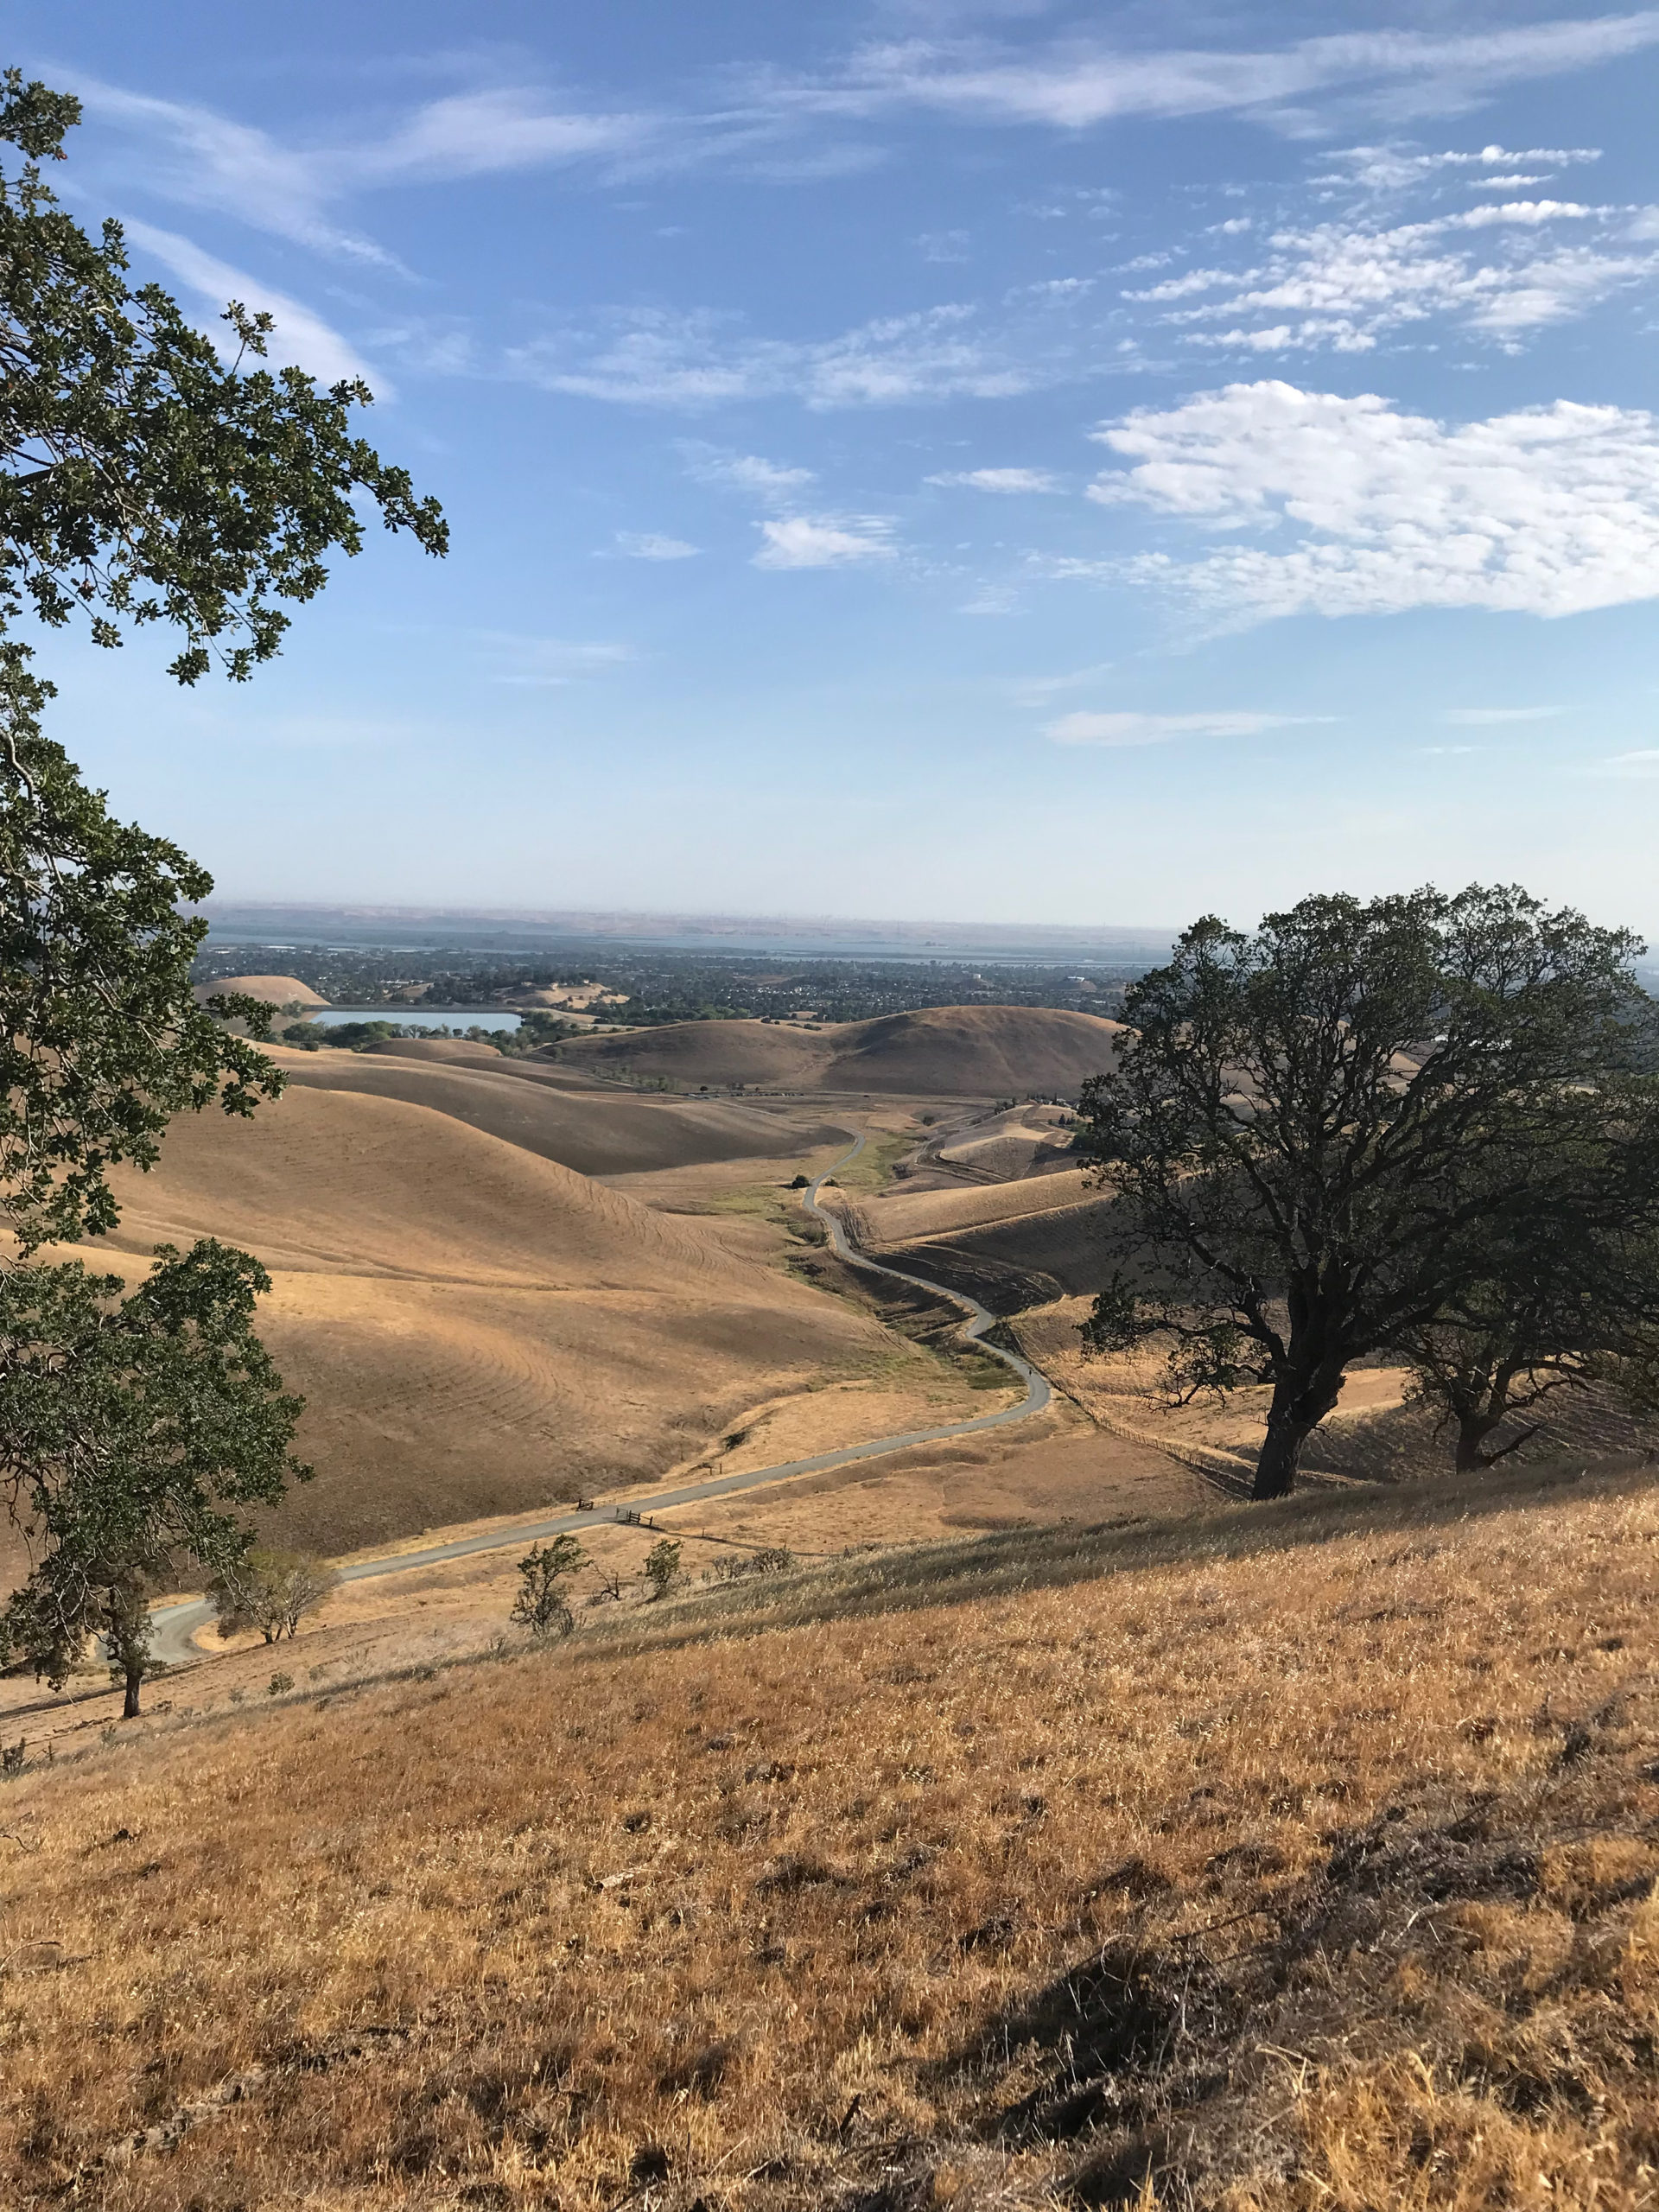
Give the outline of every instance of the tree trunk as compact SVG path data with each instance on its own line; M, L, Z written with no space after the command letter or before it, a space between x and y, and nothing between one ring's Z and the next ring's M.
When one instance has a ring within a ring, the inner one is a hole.
M1314 1424L1286 1420L1271 1421L1258 1459L1251 1494L1253 1501L1261 1501L1289 1495L1294 1489L1301 1449Z
M129 1662L126 1667L124 1675L124 1697L123 1719L129 1719L140 1717L140 1699L143 1672L142 1662L136 1666Z
M1277 1382L1251 1492L1253 1500L1261 1501L1289 1495L1294 1488L1300 1455L1306 1440L1336 1402L1343 1385L1343 1366L1329 1359L1313 1370Z
M1499 1419L1482 1414L1459 1415L1458 1434L1454 1452L1454 1468L1459 1474L1478 1471L1487 1464L1483 1447L1487 1438L1499 1425Z

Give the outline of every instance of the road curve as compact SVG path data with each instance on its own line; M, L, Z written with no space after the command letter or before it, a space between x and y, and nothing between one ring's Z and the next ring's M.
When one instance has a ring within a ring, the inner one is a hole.
M1046 1379L1019 1355L984 1338L997 1318L972 1297L933 1282L925 1276L874 1262L852 1245L838 1217L820 1205L818 1194L824 1183L863 1150L866 1140L861 1132L845 1152L806 1187L802 1198L805 1210L823 1224L836 1256L863 1271L915 1285L961 1307L966 1316L960 1335L1007 1365L1025 1385L1027 1395L1018 1404L976 1418L897 1434L771 1466L681 1485L622 1501L382 1558L359 1560L339 1568L342 1581L376 1579L543 1540L563 1533L615 1523L621 1513L645 1515L774 1483L798 1475L834 1469L914 1446L1007 1426L1046 1408L1052 1395ZM193 1599L155 1609L153 1656L170 1666L188 1665L204 1656L193 1640L213 1617L206 1599Z

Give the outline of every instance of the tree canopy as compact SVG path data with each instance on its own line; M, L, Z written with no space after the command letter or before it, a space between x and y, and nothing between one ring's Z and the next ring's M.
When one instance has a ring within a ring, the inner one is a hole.
M238 1013L257 1035L268 1011L244 999L195 1003L189 976L207 925L189 912L212 891L211 877L168 841L118 821L41 726L54 687L35 673L25 626L50 633L82 617L99 647L156 625L179 640L169 673L193 684L216 664L238 682L279 650L290 615L327 583L328 556L362 549L365 510L438 556L448 543L442 512L354 433L352 413L372 397L355 380L323 388L299 368L266 365L272 319L229 302L224 353L158 285L131 286L120 226L89 236L54 198L41 164L60 157L79 104L13 69L0 76L0 140L19 149L22 167L0 165L0 1495L30 1540L35 1571L5 1611L0 1640L57 1681L93 1630L124 1670L132 1712L149 1639L143 1579L181 1554L228 1572L249 1542L238 1509L276 1503L299 1467L289 1450L301 1402L289 1395L253 1331L255 1299L270 1285L256 1260L208 1241L185 1255L163 1247L148 1281L127 1294L119 1278L32 1260L41 1244L109 1231L118 1220L109 1171L123 1160L150 1167L169 1119L213 1103L242 1115L282 1087L272 1064L212 1016Z
M120 1276L95 1274L78 1262L17 1268L0 1275L0 1495L30 1544L35 1570L0 1619L0 1640L57 1683L65 1678L90 1632L130 1606L130 1591L180 1554L225 1573L240 1561L249 1540L237 1508L278 1503L290 1478L309 1475L290 1451L302 1401L289 1394L254 1328L255 1299L271 1287L264 1268L247 1255L205 1239L187 1254L163 1245L148 1277L129 1294Z
M1255 1494L1273 1497L1291 1488L1305 1439L1336 1403L1350 1363L1445 1317L1450 1288L1468 1275L1473 1247L1506 1236L1518 1248L1535 1226L1541 1207L1601 1201L1629 1116L1653 1113L1643 1086L1626 1079L1649 1004L1630 970L1637 940L1542 905L1516 887L1472 887L1453 896L1431 889L1364 902L1343 895L1309 898L1246 934L1209 917L1184 933L1171 961L1130 988L1118 1067L1084 1086L1080 1147L1118 1201L1110 1239L1121 1262L1084 1332L1099 1349L1124 1349L1162 1337L1178 1395L1259 1382L1273 1388ZM1609 1111L1608 1083L1617 1080L1624 1122Z
M240 1115L281 1087L276 1070L245 1039L226 1034L193 999L188 976L207 925L187 912L211 892L212 878L169 842L117 821L41 725L54 687L35 674L20 622L60 627L84 613L98 644L116 646L127 629L160 623L182 638L171 672L191 683L213 663L238 680L278 650L292 604L321 589L330 549L354 555L364 542L359 497L435 555L448 543L442 513L351 430L352 410L371 397L355 382L322 389L301 371L262 366L270 319L226 310L238 344L228 362L158 286L131 289L118 225L92 239L57 203L41 175L79 115L78 102L10 70L0 80L0 136L25 156L20 172L0 172L0 1222L24 1247L109 1229L116 1219L106 1171L123 1159L149 1167L170 1117L214 1101Z
M372 396L355 379L321 388L302 369L262 367L274 319L229 302L224 315L237 344L228 362L159 285L130 286L121 226L108 219L94 240L62 210L45 182L40 162L62 157L64 135L79 118L79 103L10 70L0 92L0 135L26 156L21 173L0 179L0 623L10 629L26 607L46 626L60 628L84 610L99 645L118 645L124 625L165 624L184 639L171 672L188 683L207 672L216 652L234 678L275 655L289 620L280 603L308 601L326 584L327 552L358 553L364 538L354 496L365 493L388 529L410 531L430 553L445 550L448 531L435 500L416 499L406 471L389 465L351 430L350 410Z

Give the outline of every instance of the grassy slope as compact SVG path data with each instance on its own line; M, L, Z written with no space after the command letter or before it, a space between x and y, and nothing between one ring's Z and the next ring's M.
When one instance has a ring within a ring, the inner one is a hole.
M9 2204L78 2202L135 2212L229 2212L229 2207L667 2206L1189 2205L1296 2211L1649 2205L1659 2147L1659 1821L1653 1566L1659 1510L1649 1478L1573 1484L1532 1476L1476 1486L1308 1498L1178 1528L1035 1532L849 1560L831 1572L654 1611L631 1646L594 1634L557 1649L122 1745L9 1787L0 1998L0 2169Z
M392 1099L427 1107L586 1175L602 1176L652 1172L738 1158L791 1158L838 1135L817 1124L806 1126L729 1101L669 1101L632 1096L617 1091L569 1090L535 1080L505 1066L492 1047L474 1065L426 1063L399 1054L280 1052L274 1054L292 1084L307 1089Z

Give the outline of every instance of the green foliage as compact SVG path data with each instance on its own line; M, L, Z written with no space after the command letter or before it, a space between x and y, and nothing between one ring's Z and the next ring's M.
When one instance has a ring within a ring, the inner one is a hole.
M267 1688L267 1694L273 1698L289 1693L295 1687L294 1677L286 1672L277 1671L270 1676Z
M1350 1363L1446 1318L1451 1294L1494 1245L1522 1250L1547 1213L1603 1205L1637 1157L1621 1132L1651 1109L1624 1074L1640 1047L1649 1007L1629 970L1639 945L1628 933L1595 929L1570 909L1551 913L1519 889L1475 887L1452 897L1431 890L1370 901L1319 896L1268 918L1252 937L1207 918L1183 935L1171 963L1130 988L1118 1069L1084 1086L1080 1147L1119 1198L1109 1242L1122 1261L1084 1332L1099 1348L1123 1350L1155 1337L1174 1345L1169 1382L1176 1397L1254 1380L1274 1389L1255 1494L1289 1489L1303 1440L1335 1403Z
M10 627L25 609L52 628L86 611L95 643L118 645L124 626L165 623L185 639L171 672L188 683L207 671L215 652L236 679L275 654L289 620L280 603L309 601L326 583L328 551L359 552L364 536L354 499L365 493L389 530L408 530L431 553L446 550L446 527L435 501L416 499L409 479L350 432L350 410L372 396L355 380L324 390L298 368L261 368L273 319L231 302L224 314L238 344L228 365L161 287L130 288L121 229L111 219L93 240L59 207L37 164L62 156L62 137L79 118L79 104L12 71L4 76L0 132L27 156L19 174L0 176L0 445L9 465L0 478L0 625Z
M278 1074L246 1039L228 1035L188 991L188 969L207 927L179 910L211 889L211 879L174 845L111 818L100 795L88 790L60 749L41 736L39 714L53 687L31 676L21 648L0 644L0 1218L25 1249L111 1229L117 1211L105 1179L119 1160L150 1166L172 1116L218 1100L226 1112L245 1115L281 1086ZM213 1006L259 1018L256 1001L220 998Z
M643 1565L643 1573L651 1587L651 1597L654 1601L664 1598L680 1577L682 1545L678 1542L661 1538L647 1554Z
M562 1533L546 1548L537 1542L518 1565L521 1584L510 1612L511 1620L541 1637L569 1636L574 1630L574 1619L563 1586L588 1561L575 1537Z
M149 1275L130 1294L118 1276L94 1275L79 1263L22 1266L0 1277L0 1495L28 1538L35 1568L0 1619L0 1643L56 1684L66 1678L91 1633L106 1631L112 1597L186 1556L221 1574L235 1571L249 1543L235 1508L278 1503L290 1478L309 1477L290 1452L302 1401L288 1394L254 1328L255 1300L270 1281L256 1260L207 1239L186 1254L162 1246Z

